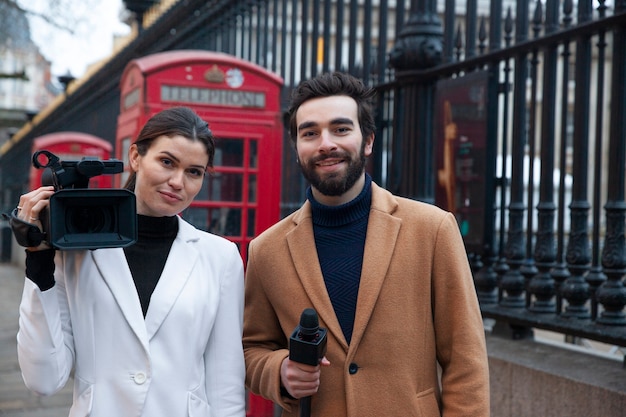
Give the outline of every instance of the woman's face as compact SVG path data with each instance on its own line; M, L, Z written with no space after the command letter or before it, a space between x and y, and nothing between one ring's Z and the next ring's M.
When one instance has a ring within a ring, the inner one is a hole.
M136 172L136 179L135 192L137 203L137 213L154 217L173 216L186 209L201 189L206 168L209 160L206 148L202 142L194 141L178 135L173 137L161 136L155 139L145 155L141 156L138 152L136 145L132 145L129 151L129 161L131 169Z

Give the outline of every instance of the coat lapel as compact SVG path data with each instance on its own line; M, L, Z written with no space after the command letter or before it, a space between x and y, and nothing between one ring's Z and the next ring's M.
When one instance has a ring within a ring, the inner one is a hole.
M391 194L372 183L372 207L369 216L361 276L357 301L356 313L351 343L351 347L357 348L371 316L389 267L402 221L390 214L397 208L397 203Z
M194 267L199 255L192 242L198 239L192 227L179 219L179 232L171 247L169 255L158 283L151 297L150 304L145 319L145 325L149 340L154 336L170 311L187 281Z
M328 329L347 351L348 346L332 306L323 278L318 258L314 238L310 206L308 200L293 219L297 226L287 234L287 240L292 260L298 276L305 291L312 303L312 307L317 311L320 320L324 322Z
M113 249L103 249L90 252L95 264L98 269L116 301L126 320L143 345L146 352L149 352L147 335L140 303L136 288L122 248L117 248Z
M151 299L147 314L144 320L136 288L122 248L99 250L91 251L95 263L121 310L126 320L135 333L147 352L149 352L149 342L163 322L174 304L179 294L187 281L199 255L192 242L198 238L193 227L179 219L179 233L173 244L165 266Z

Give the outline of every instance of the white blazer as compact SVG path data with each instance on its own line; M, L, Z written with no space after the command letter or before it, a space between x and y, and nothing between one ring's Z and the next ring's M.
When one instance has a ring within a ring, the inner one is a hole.
M179 217L179 229L160 279L152 296L145 320L131 273L122 248L56 252L56 286L42 293L35 284L26 278L20 309L18 340L18 358L25 383L32 391L49 396L62 388L74 371L74 395L69 417L129 417L134 416L157 417L243 417L245 413L245 370L241 339L243 307L243 263L235 244L223 238L200 231Z

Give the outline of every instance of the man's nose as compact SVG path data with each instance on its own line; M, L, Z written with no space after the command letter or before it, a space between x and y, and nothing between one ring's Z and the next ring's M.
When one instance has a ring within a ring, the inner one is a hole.
M333 138L329 131L325 130L321 132L321 140L319 148L324 151L331 151L337 148L337 146L333 139Z

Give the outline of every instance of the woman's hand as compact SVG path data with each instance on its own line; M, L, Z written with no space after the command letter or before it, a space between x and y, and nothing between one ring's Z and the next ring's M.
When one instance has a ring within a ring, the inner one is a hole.
M39 188L21 196L17 208L17 216L20 220L37 226L43 233L43 226L39 217L43 210L47 209L49 206L49 199L54 192L54 186L44 186ZM28 247L27 250L34 251L50 249L50 245L44 239L38 247Z

